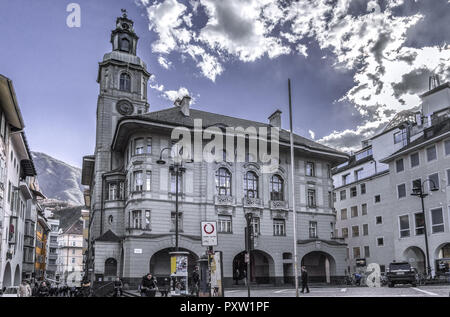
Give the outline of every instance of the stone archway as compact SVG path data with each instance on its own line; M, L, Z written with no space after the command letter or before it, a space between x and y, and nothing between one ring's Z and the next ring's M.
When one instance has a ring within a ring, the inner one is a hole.
M9 262L6 263L8 264L6 264L3 276L3 287L7 287L12 286L12 276L11 267Z
M301 262L301 266L305 266L308 273L309 281L313 283L331 283L331 278L336 275L336 263L333 257L329 254L325 252L319 251L314 251L307 254L302 258Z
M170 255L169 253L174 251L173 248L167 248L156 252L152 256L149 265L149 272L158 279L161 278L170 277ZM179 248L179 251L189 252L188 259L188 277L190 278L194 269L197 265L198 257L195 253L189 250L183 248Z
M416 268L419 272L426 272L425 255L421 248L420 248L416 246L411 246L406 249L403 253L404 260L410 263L412 267Z
M436 273L439 275L445 274L449 274L450 270L450 243L446 243L442 244L436 249L435 254L436 264L435 262Z
M14 280L13 285L15 286L19 286L21 282L21 275L20 268L19 264L17 264L14 275Z
M263 251L259 250L252 250L250 257L250 276L249 274L250 281L259 284L267 284L274 283L275 274L274 261L272 257L267 253ZM241 281L244 278L247 271L247 265L245 261L245 250L236 255L233 260L233 277L236 282L236 278Z
M108 280L117 276L117 269L118 265L117 264L117 260L113 258L108 258L105 262L104 274L105 280Z

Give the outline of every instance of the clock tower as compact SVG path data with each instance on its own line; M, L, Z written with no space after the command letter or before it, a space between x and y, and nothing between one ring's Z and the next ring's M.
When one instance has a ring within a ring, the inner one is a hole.
M125 116L137 116L148 112L149 106L147 98L147 91L148 81L151 75L147 70L147 66L137 55L137 45L139 38L134 31L134 22L128 18L126 10L122 10L122 16L117 18L115 28L111 33L112 51L105 54L99 65L97 81L100 87L97 108L96 144L95 153L95 181L96 193L101 193L102 185L102 174L111 170L111 143L118 121ZM102 197L93 197L94 201L100 202Z

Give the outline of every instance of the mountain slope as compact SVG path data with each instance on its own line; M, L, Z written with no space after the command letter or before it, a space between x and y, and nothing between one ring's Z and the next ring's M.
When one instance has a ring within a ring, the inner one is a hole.
M76 205L84 205L83 190L81 183L81 169L74 167L43 153L37 152L32 152L33 159L38 175L39 186L44 195L50 198L69 202Z

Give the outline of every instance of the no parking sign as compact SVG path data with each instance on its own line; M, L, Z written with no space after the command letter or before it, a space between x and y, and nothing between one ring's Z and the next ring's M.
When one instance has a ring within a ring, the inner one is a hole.
M218 243L217 238L217 223L213 221L208 221L210 222L201 222L202 243L202 246L217 246Z

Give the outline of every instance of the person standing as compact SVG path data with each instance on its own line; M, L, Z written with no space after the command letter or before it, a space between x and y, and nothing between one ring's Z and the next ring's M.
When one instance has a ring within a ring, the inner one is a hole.
M45 281L43 281L40 286L38 292L38 297L48 297L49 295L49 287L48 289L47 285Z
M27 295L26 282L27 281L23 280L22 281L19 287L18 297L28 297Z
M301 271L301 276L302 288L301 293L304 293L305 287L306 289L306 293L310 293L308 285L308 273L305 266L302 266Z
M152 275L150 273L143 277L141 285L141 296L151 297L155 297L156 289L156 283Z
M195 268L192 274L192 281L193 283L192 290L191 294L196 296L197 298L199 295L200 277L198 271L198 267L195 267Z

